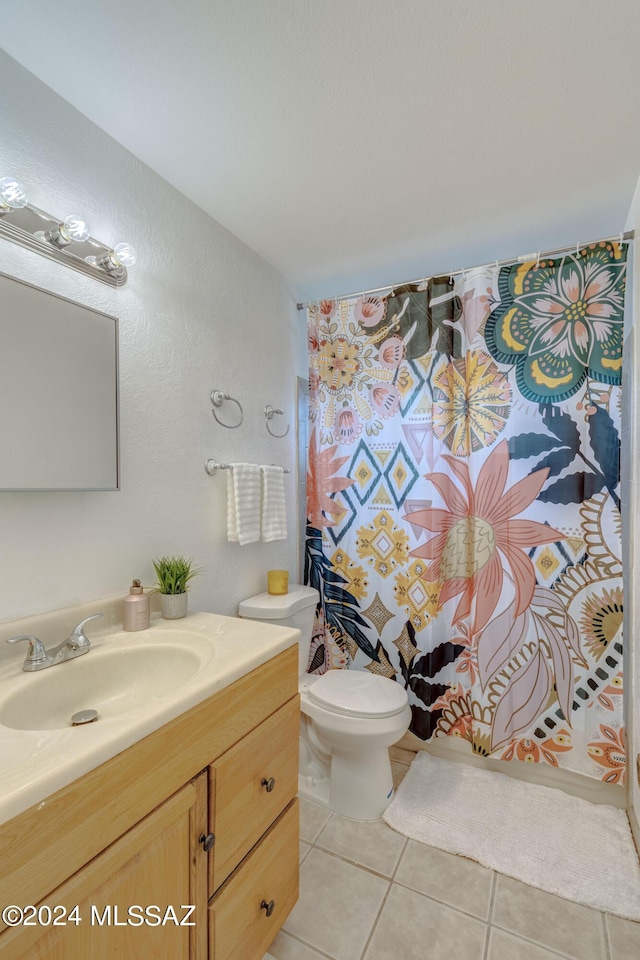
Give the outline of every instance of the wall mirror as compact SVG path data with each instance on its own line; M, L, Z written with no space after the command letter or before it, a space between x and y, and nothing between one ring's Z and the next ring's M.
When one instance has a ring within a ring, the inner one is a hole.
M83 490L119 490L118 385L118 322L115 318L0 273L0 491Z

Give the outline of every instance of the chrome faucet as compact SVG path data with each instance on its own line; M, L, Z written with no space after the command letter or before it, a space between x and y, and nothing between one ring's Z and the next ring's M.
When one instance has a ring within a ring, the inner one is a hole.
M90 642L84 631L84 625L91 620L100 618L104 615L100 613L85 619L76 626L66 640L53 649L46 651L42 643L37 637L28 635L19 635L5 640L10 644L15 644L21 641L28 641L29 645L27 655L23 665L23 670L29 672L38 671L77 657L87 653L90 648Z

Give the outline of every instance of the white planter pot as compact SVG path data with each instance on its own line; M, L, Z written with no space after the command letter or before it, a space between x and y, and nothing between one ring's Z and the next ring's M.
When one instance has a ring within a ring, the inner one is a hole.
M160 594L162 616L166 619L177 619L185 617L187 613L188 601L188 595L186 592L181 594Z

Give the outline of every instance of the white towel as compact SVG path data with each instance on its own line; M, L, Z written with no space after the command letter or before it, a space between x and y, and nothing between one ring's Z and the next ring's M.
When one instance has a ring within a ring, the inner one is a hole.
M287 531L284 480L284 468L276 466L261 466L262 480L261 540L265 542L287 539Z
M229 542L238 542L242 545L258 541L260 537L260 469L258 465L242 463L232 463L229 470L228 481L227 534Z

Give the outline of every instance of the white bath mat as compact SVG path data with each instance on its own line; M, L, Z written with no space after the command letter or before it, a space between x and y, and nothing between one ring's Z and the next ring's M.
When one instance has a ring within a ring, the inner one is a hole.
M625 812L608 805L597 805L551 788L529 784L505 775L433 757L422 751L417 755L383 818L395 830L415 840L476 861L485 866L537 888L590 907L640 922L640 865Z

